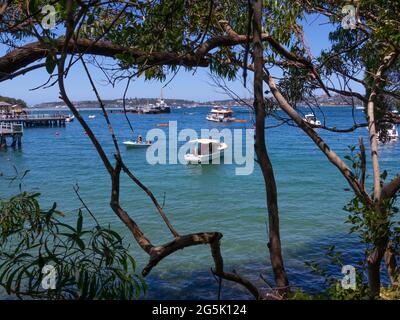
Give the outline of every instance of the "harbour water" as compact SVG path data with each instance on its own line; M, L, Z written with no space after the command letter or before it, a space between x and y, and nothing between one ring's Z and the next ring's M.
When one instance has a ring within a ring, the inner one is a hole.
M146 150L127 150L121 146L126 163L143 183L148 186L165 206L165 210L171 221L180 234L204 231L219 231L223 233L222 250L227 270L234 270L262 284L259 274L272 278L268 254L264 183L256 164L253 174L246 176L236 176L234 165L217 165L187 166L179 164L171 165L151 165L146 162ZM336 245L339 251L343 251L347 263L356 264L363 250L354 237L348 235L348 227L344 222L347 216L343 208L352 195L343 178L300 129L286 125L267 130L267 142L278 185L282 243L287 270L292 285L316 292L323 287L323 279L311 273L305 262L310 261L326 262L325 249L330 245ZM125 227L115 216L109 207L110 182L107 173L83 129L75 120L64 128L25 128L21 150L0 151L0 197L5 198L18 192L18 183L10 183L6 178L14 175L14 165L20 173L30 169L22 184L24 190L42 192L41 200L44 207L50 207L55 201L61 210L72 216L80 204L72 188L78 183L81 196L103 224L112 224L125 238L138 262L138 270L145 265L147 257L137 246ZM218 286L210 270L213 265L209 247L201 246L185 249L170 256L161 262L148 277L149 290L144 298L175 299L212 299L217 297ZM157 125L177 120L178 129L191 128L199 131L203 128L249 128L253 127L250 114L244 109L234 115L239 119L249 119L248 123L233 123L223 124L208 122L205 118L209 108L173 109L171 114L153 115L129 115L135 129L135 135L146 135L147 129L158 128L168 132L168 128ZM136 221L154 244L170 241L171 237L149 198L136 186L124 177L122 181L122 205ZM364 136L367 143L367 130L362 128L353 133L339 134L319 130L332 149L342 156L349 153L348 146L357 144L358 136ZM400 141L380 146L381 167L393 175L399 171ZM323 107L328 126L344 128L352 126L351 108L343 107ZM97 114L96 118L88 121L108 152L112 153L112 142L101 113L83 111L82 115ZM109 115L120 141L133 137L123 114L114 114ZM221 298L248 298L247 293L241 289L224 282ZM357 119L362 120L362 111L357 109ZM267 125L274 125L276 120L268 120ZM339 274L341 270L331 270Z

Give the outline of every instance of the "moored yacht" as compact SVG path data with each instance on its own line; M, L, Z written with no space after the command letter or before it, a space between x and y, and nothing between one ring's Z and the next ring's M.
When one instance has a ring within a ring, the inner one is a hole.
M225 151L228 147L226 143L222 143L217 140L211 139L196 139L189 142L192 145L190 153L189 153L184 156L184 160L189 164L208 164L212 163L212 160L223 157Z
M170 107L167 104L164 100L161 92L161 97L159 99L156 103L155 108L158 112L159 113L170 113L171 111Z
M398 132L397 127L395 124L389 123L384 126L387 128L385 128L379 132L377 137L380 141L385 142L397 141L399 136Z
M210 121L219 122L231 122L235 120L235 118L233 116L233 111L229 108L225 108L217 106L215 106L215 108L214 106L208 115L207 115L206 119Z
M148 104L145 106L139 109L138 112L140 114L151 114L170 113L171 111L171 109L164 100L163 97L162 91L161 90L161 95L157 102L154 104Z
M316 127L321 126L321 122L317 119L314 113L308 113L310 114L306 114L304 119L303 120L309 123L311 126Z
M69 123L74 121L75 117L74 115L68 115L65 120L65 122Z

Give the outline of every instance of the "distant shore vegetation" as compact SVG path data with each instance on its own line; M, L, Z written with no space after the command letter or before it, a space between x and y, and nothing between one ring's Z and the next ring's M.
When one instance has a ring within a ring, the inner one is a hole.
M10 97L2 96L0 94L0 101L9 103L15 105L19 105L25 108L28 106L26 102L24 100Z

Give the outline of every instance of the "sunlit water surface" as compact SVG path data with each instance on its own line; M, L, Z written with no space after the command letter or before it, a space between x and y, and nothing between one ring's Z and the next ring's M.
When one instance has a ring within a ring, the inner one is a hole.
M171 165L149 165L146 161L146 150L127 150L122 147L125 162L165 205L165 210L172 223L180 234L204 231L218 231L223 233L222 250L227 270L234 270L262 285L259 275L272 280L267 245L267 217L263 179L257 165L252 175L244 176L235 175L235 165L189 166L179 164ZM285 126L267 130L267 143L274 167L278 188L282 244L286 266L291 284L314 292L323 288L323 279L311 272L304 262L311 261L326 262L325 250L330 245L334 245L345 254L346 263L356 264L363 252L355 237L348 235L348 226L344 222L347 215L343 207L351 197L344 179L339 172L298 128ZM110 224L124 236L138 262L138 268L145 265L147 257L136 244L125 226L118 220L109 207L110 183L108 175L83 129L76 121L63 128L37 128L25 129L22 149L18 151L10 149L0 152L0 170L4 176L0 180L0 196L4 198L18 192L18 183L9 184L5 177L14 176L14 165L20 173L31 170L23 180L23 190L42 192L41 200L44 207L49 207L54 202L71 217L81 205L72 188L78 183L82 198L103 224ZM218 285L210 270L213 265L209 246L197 246L177 252L162 261L147 278L149 290L144 298L179 299L212 299L217 297ZM205 117L210 108L175 109L169 115L129 115L137 134L145 136L148 129L157 128L168 133L169 128L157 126L174 120L178 121L178 129L191 128L199 132L203 128L232 128L243 129L252 127L251 117L245 109L236 109L236 118L251 120L246 123L221 124L208 122ZM171 240L171 236L148 197L124 176L122 182L122 205L136 221L151 241L157 245ZM320 132L332 149L342 156L348 153L348 146L357 144L358 135L364 136L367 142L367 130L363 128L354 133L340 134ZM380 146L381 166L392 174L399 171L399 142ZM351 108L341 108L325 107L324 111L328 125L345 128L353 124ZM83 115L87 119L89 114L95 113L97 117L89 123L110 155L113 149L102 113L84 111ZM132 134L123 114L110 114L111 120L120 140L131 138ZM223 282L222 298L249 298L247 291ZM356 110L356 118L362 121L362 111ZM268 120L267 125L275 125L275 120Z

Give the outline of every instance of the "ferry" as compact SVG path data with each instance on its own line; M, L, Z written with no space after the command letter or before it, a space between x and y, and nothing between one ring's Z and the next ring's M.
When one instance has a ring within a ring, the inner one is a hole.
M230 108L226 108L218 106L214 106L209 113L206 118L208 121L219 122L232 122L236 119L233 116L233 112Z

